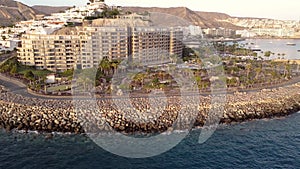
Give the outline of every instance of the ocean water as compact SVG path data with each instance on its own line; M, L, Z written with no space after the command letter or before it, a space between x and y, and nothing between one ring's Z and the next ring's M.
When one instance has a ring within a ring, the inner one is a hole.
M230 168L300 168L300 114L297 113L284 118L268 120L260 120L236 124L219 126L217 130L210 139L203 144L198 144L198 137L201 130L194 130L179 144L176 147L165 153L154 157L141 159L133 159L121 157L107 152L95 144L87 137L83 135L56 135L52 138L48 138L41 134L29 133L29 134L0 131L0 168L6 169L11 168L146 168Z
M258 48L262 50L263 52L263 53L257 51L258 55L264 57L264 51L265 52L268 51L270 51L274 53L274 55L272 55L268 58L271 59L277 59L278 57L286 59L300 59L300 52L297 50L300 50L300 39L248 39L245 41L240 42L240 44L244 44L246 48ZM288 43L293 43L297 45L293 46L291 46L286 44ZM286 55L282 56L282 54L283 53ZM278 56L278 53L280 53L280 56ZM248 45L245 44L249 43L248 44Z

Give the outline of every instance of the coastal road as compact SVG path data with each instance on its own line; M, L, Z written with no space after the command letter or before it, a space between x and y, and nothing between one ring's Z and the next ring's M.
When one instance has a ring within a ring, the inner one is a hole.
M71 96L49 96L41 95L29 92L28 93L27 86L23 83L21 82L17 79L11 77L7 77L4 75L0 73L0 85L4 86L10 91L16 94L23 95L21 96L32 98L45 99L50 100L48 99L65 100L71 100L74 98ZM261 90L262 89L272 89L280 87L282 87L294 84L298 82L300 82L300 76L293 78L293 79L283 83L277 84L270 86L261 86L260 88L244 89L236 88L240 92L256 92ZM15 56L16 52L5 54L0 56L0 63L3 63L5 60ZM143 97L147 98L152 96L140 94L139 95L131 96L132 97ZM231 94L235 92L237 90L228 90L224 89L226 94ZM205 96L209 95L212 93L210 92L200 92L200 95ZM100 100L101 99L111 99L111 95L107 95L105 96L101 96ZM180 95L180 93L171 93L168 95ZM190 96L194 96L196 94L192 93L186 95ZM120 95L119 99L125 98L127 97L121 96ZM155 95L151 97L160 97ZM218 91L214 93L218 94Z
M58 96L45 96L33 94L29 92L28 93L27 87L25 84L13 78L7 77L4 75L0 73L0 85L4 86L7 89L11 92L17 94L21 95L25 97L33 98L44 99L55 99L64 100L68 100L72 99L72 97L68 97Z
M18 81L11 78L9 78L5 76L2 74L0 74L0 85L1 85L5 87L10 91L14 93L22 95L28 97L30 96L27 91L27 89L26 85Z
M74 98L71 96L50 96L40 95L29 92L28 93L27 87L26 85L16 79L8 77L0 73L0 85L4 86L5 87L10 91L16 94L23 95L21 96L32 98L44 99L48 100L52 99L59 100L71 100ZM238 89L239 92L248 92L250 93L259 91L263 89L273 89L290 85L300 82L300 77L295 77L293 79L283 83L277 84L270 86L262 86L261 88L245 89ZM233 90L228 91L228 90L224 92L226 93L221 93L215 92L215 94L232 94L237 91ZM105 95L98 99L111 99L111 95ZM200 92L200 95L205 96L207 96L211 94L211 92ZM150 96L148 95L139 95L133 96L133 95L129 97L142 97L147 98ZM190 94L188 93L185 95L190 96L195 96L195 94L193 93ZM121 96L117 99L123 99L121 98L127 99L126 97L122 96ZM175 93L172 95L177 96L175 95L180 96L180 93L175 94ZM155 95L151 97L160 97ZM78 98L81 99L83 98Z

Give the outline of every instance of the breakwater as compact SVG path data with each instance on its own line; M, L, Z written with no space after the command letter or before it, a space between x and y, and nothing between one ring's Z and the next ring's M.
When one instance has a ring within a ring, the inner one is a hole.
M168 98L166 105L160 107L161 100L157 99L152 99L150 103L148 98L132 98L131 102L134 108L128 108L126 104L122 106L123 101L115 101L111 99L100 99L96 100L97 106L97 110L93 109L89 101L80 101L47 99L29 98L9 92L0 87L0 127L9 130L15 129L22 130L28 130L50 132L71 132L76 133L91 132L108 131L115 130L120 132L131 133L139 132L146 133L156 133L174 129L172 124L176 123L176 129L188 129L192 123L195 126L203 126L206 122L210 120L210 109L214 106L217 111L218 108L224 112L220 119L220 123L225 123L240 122L257 119L285 116L300 110L300 84L294 84L283 88L273 89L266 89L255 92L247 93L236 93L226 95L226 104L221 108L222 104L212 103L212 98L209 96L198 96L194 98L187 98L183 99L177 96L173 96ZM81 102L83 106L79 106Z

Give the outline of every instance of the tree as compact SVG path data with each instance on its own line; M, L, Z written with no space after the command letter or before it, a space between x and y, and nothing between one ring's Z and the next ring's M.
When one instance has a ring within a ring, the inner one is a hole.
M113 10L108 11L108 14L110 17L115 16L120 14L120 13L117 9L113 9Z
M80 84L83 84L83 89L84 91L88 91L90 89L94 86L95 86L95 79L97 72L98 71L94 68L88 68L90 69L86 69L82 70L78 76L77 82Z
M153 87L157 87L158 86L160 82L158 78L156 76L152 81L152 85Z
M247 80L249 80L249 75L251 71L252 67L252 65L251 64L247 64L246 67L246 72Z
M197 85L200 86L201 84L201 80L202 80L200 75L196 75L198 76L195 76L195 80Z
M184 47L183 50L183 59L184 61L188 61L191 57L192 56L196 55L195 54L195 51L192 49L188 47Z
M266 57L270 57L271 55L271 51L266 51L264 55Z
M262 72L262 68L261 67L257 67L256 69L255 67L255 74L256 72L255 79L258 79Z
M118 63L113 62L112 64L111 62L111 66L113 73L115 73L117 69L118 65Z
M133 79L141 84L141 87L145 86L144 85L145 78L148 76L144 73L139 73L135 75Z
M237 85L238 82L236 78L228 78L227 77L226 82L229 87L237 86Z
M285 78L288 78L286 79L290 78L291 74L291 65L289 63L285 63L284 66L284 74Z
M32 71L30 70L31 71L26 71L24 75L25 78L29 80L34 80L34 75Z
M10 73L10 74L15 75L17 72L17 66L15 65L11 68Z
M74 69L69 69L65 71L60 74L64 77L69 77L73 76L74 73Z
M106 75L108 75L111 68L111 64L109 60L106 58L105 58L101 60L99 67L102 72Z

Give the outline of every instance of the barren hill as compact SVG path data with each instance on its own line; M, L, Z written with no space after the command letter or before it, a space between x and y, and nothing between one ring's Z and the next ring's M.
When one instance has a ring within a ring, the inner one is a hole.
M36 18L36 15L39 14L44 14L20 2L15 1L11 0L0 0L0 26L8 26L12 25L17 22L20 21L24 20L28 20Z
M62 6L58 7L54 6L56 7L49 6L37 5L33 6L32 7L32 8L38 11L41 11L47 15L51 15L53 13L58 13L64 11L69 8L71 7L66 6Z
M177 24L181 25L182 22L191 24L199 26L203 28L209 28L222 27L234 29L241 29L241 27L239 27L228 22L220 21L232 17L226 14L213 12L201 12L193 11L185 7L162 8L152 7L151 8L147 7L123 7L123 11L128 11L140 13L144 13L146 11L151 13L151 20L155 23L153 24L159 25L163 24L164 25L175 26L173 25L177 23L175 22L181 22ZM153 15L154 12L154 17Z

